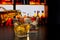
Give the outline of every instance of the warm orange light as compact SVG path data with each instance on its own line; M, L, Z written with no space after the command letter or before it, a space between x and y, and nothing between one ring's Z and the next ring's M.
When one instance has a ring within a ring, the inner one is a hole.
M24 18L27 18L26 14L25 16L24 14Z
M8 4L6 2L2 2L2 4Z
M26 29L27 33L28 32L30 28L30 24L27 24Z
M8 4L13 4L10 2L8 2Z
M38 5L41 3L37 2L35 3Z
M4 0L7 1L12 1L10 0Z
M37 2L30 1L30 5L37 4L35 5L39 5L41 3Z
M10 2L2 2L2 4L13 4Z
M38 16L41 18L41 14L39 12Z
M43 14L41 16L45 18L45 13L41 13Z
M35 2L31 1L30 4L35 4Z
M0 3L5 4L13 4L11 0L2 0L2 2Z
M16 18L20 18L20 15L17 15Z
M36 15L38 14L34 13L34 17L38 16Z
M40 0L30 0L30 5L39 5L40 4Z
M46 3L41 3L43 5Z

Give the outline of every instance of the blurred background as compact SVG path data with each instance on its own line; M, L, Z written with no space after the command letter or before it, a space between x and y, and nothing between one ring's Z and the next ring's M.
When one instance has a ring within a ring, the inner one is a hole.
M1 18L0 23L0 40L47 40L47 25L48 21L47 23L48 17L48 3L47 5L48 0L0 0L0 20ZM22 36L24 37L19 37L25 32L27 33ZM21 32L22 30L22 34L20 34ZM28 27L28 25L29 25L29 26ZM20 29L20 27L21 27L21 28ZM26 30L27 30L27 31L26 32ZM18 35L18 36L17 37L17 35ZM26 35L26 36L25 37L25 35Z

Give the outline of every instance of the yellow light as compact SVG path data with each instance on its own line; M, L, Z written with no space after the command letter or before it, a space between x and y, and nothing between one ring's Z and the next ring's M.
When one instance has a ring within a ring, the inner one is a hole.
M31 1L30 4L34 4L36 3Z
M30 25L28 23L26 27L27 33L29 31L30 27Z
M8 4L6 2L2 2L2 4Z
M41 17L41 14L39 12L38 16Z
M36 2L30 1L30 4L34 5L33 4L39 5L40 3L41 2Z
M34 13L34 17L38 16L36 15L38 14Z
M42 13L42 16L45 17L45 13Z

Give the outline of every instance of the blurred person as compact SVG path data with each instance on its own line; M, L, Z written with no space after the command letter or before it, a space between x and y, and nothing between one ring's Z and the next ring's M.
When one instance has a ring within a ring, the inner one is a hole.
M31 24L31 30L36 30L38 22L37 21L35 17L33 16L31 19L32 23Z
M38 26L40 26L41 22L41 15L39 11L37 14L37 15L36 19L38 23Z
M16 13L16 17L18 20L18 22L19 24L23 23L22 16L19 12L17 15Z
M18 24L18 18L17 20L16 16L13 17L13 22L15 28Z
M24 14L24 18L27 18L26 14L25 16Z
M21 16L19 19L19 23L22 24L24 23L24 18Z
M45 14L43 10L42 13L42 17L45 18Z
M5 26L6 21L4 15L6 14L1 14L1 19L0 19L2 23L1 26Z
M17 14L16 17L17 19L20 18L20 15Z
M41 18L42 24L45 24L45 14L43 10L42 13Z
M37 16L41 18L41 16L40 11L37 11Z
M24 18L24 24L27 17L25 14L23 18Z
M13 26L12 21L13 23L13 19L10 17L9 16L6 22L6 26L11 26L9 27Z
M41 16L40 11L37 11L37 17L36 18L37 26L40 26L41 22Z
M41 24L41 18L39 16L38 21L38 26L42 25Z
M39 18L37 15L36 20L36 21L38 25Z
M24 17L24 23L27 24L31 24L31 20L29 16L28 15L25 19Z
M32 22L37 19L33 16L32 18L31 16L31 20Z
M1 17L1 14L0 16L0 26L4 26L3 25Z
M17 19L21 17L21 13L19 11L16 15L16 17Z
M37 17L37 14L35 10L34 13L34 17Z

